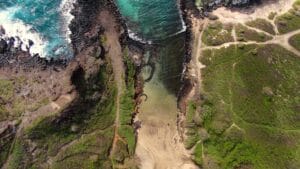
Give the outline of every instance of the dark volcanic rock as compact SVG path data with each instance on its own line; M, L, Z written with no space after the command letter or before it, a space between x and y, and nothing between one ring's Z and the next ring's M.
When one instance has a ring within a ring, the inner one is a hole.
M8 45L6 41L2 39L0 41L0 53L3 54L7 49Z
M5 30L0 24L0 36L5 35Z
M74 7L73 12L72 10L72 15L74 15L75 19L73 19L69 27L70 27L72 34L71 33L71 38L75 54L75 55L86 47L91 45L91 44L95 43L101 32L101 27L98 27L98 30L91 36L86 36L86 33L90 31L92 25L96 20L96 15L98 12L100 8L103 3L101 3L101 0L78 0ZM93 37L97 37L97 38L93 38Z
M250 5L252 3L260 3L261 0L203 0L203 7L209 9L211 9L217 6L223 6L221 5L234 7L246 6Z

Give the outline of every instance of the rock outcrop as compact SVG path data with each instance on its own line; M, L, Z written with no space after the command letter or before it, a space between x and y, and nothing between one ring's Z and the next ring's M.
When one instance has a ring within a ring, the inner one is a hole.
M214 8L215 6L219 6L221 5L234 7L241 6L246 6L252 3L258 3L261 1L259 0L202 0L202 4L204 8Z

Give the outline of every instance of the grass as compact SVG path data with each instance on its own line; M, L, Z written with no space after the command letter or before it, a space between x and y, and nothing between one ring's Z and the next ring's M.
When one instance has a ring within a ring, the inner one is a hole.
M248 25L248 26L256 28L269 33L273 35L275 35L275 33L273 25L268 21L264 19L258 18L258 19L251 21L250 21L245 24Z
M0 138L0 166L2 166L4 164L8 157L10 149L12 145L13 141L13 136L9 136L11 137L4 137Z
M100 68L100 73L91 79L80 79L81 76L76 77L76 87L80 88L80 99L73 103L57 116L52 116L40 119L33 124L27 131L28 138L37 143L38 149L43 150L38 155L39 159L34 165L38 166L45 161L47 156L55 158L52 168L61 168L84 169L101 168L105 169L112 168L114 164L113 162L122 159L121 162L126 159L134 155L135 145L136 144L135 135L131 122L134 109L134 83L135 67L129 58L125 57L124 61L127 67L126 74L126 87L120 99L120 125L118 132L121 138L117 144L118 153L114 154L112 160L108 157L112 143L114 128L112 127L115 121L117 88L113 79L111 65L108 63ZM97 99L93 96L101 91L101 97ZM71 127L77 125L77 131L73 131ZM61 148L67 145L69 145L65 148Z
M47 149L49 156L57 154L62 146L79 137L80 133L88 133L92 132L96 130L103 130L111 126L114 122L115 114L114 116L115 108L115 104L114 99L116 95L115 90L112 90L111 96L107 96L107 100L101 102L93 108L87 112L82 112L83 114L76 113L68 120L64 122L57 123L55 122L58 117L54 116L47 117L39 121L35 122L31 128L27 129L27 133L30 139L34 140L42 149ZM79 127L79 131L75 132L71 131L71 127L76 123Z
M203 154L202 150L203 152L202 147L202 143L197 143L195 147L193 157L194 155L193 160L197 165L201 166L203 165L202 152Z
M107 154L109 154L109 150L112 143L113 137L113 128L111 127L102 131L97 131L94 133L86 135L82 137L76 142L71 145L64 150L60 152L56 158L55 157L54 163L52 169L63 169L67 168L74 169L90 169L103 168L103 169L107 168L112 165L108 163L109 161Z
M197 144L194 154L196 160L205 168L207 164L201 161L200 156L203 152L205 157L213 159L214 164L226 169L248 167L255 169L267 169L300 168L300 144L299 140L300 136L300 124L298 119L298 115L300 102L299 94L300 88L300 60L292 53L277 45L245 45L244 48L236 48L233 46L216 50L205 50L201 62L206 65L202 72L203 85L202 88L203 99L201 101L201 109L204 129L208 132L209 136L203 143L203 151Z
M107 37L105 35L101 35L100 38L100 44L103 45L107 43Z
M272 39L272 38L264 33L255 31L255 30L248 29L248 28L240 24L236 25L235 27L238 41L251 41L264 42L269 40Z
M8 163L8 169L18 169L21 165L22 167L22 163L24 156L25 158L25 147L24 147L22 142L18 139L16 139L15 143L14 143L12 152L10 156L10 159Z
M198 112L196 110L197 107L195 102L189 102L188 107L188 109L186 117L185 125L187 129L187 131L186 133L188 137L187 136L187 140L185 140L184 144L187 149L191 149L192 148L196 145L199 140L200 142L200 136L198 128L197 129L196 115Z
M19 118L25 111L34 111L41 107L41 106L45 105L49 103L49 99L48 98L44 98L36 101L32 101L28 102L23 96L19 94L15 94L15 88L23 88L25 84L26 79L22 76L18 77L14 77L8 80L9 79L0 79L0 121L6 120L9 118L10 120Z
M286 13L279 16L275 18L275 23L278 28L279 33L283 34L300 29L300 17L299 12L298 12L300 8L300 4L299 0L297 0L294 4L292 9L291 9Z
M12 81L4 79L0 79L0 98L4 100L5 101L7 101L13 96L14 92L14 86Z
M122 96L120 100L120 126L118 132L119 134L126 142L127 149L130 156L134 155L135 148L136 142L135 132L132 125L133 114L135 110L135 103L134 99L135 89L134 84L135 82L134 77L136 72L135 71L135 66L131 59L129 58L128 54L128 50L129 49L125 48L124 53L124 63L126 67L126 72L125 70L126 77L125 81L126 83L125 88L123 91Z
M271 12L268 16L269 21L270 20L274 20L275 16L276 18L277 13L275 12Z
M231 35L232 29L232 25L226 24L228 25L225 25L218 21L217 21L210 23L204 31L202 38L202 40L206 45L211 46L217 46L223 44L227 42L231 42L233 41L233 37Z
M81 155L74 155L74 158L72 157L59 161L55 167L72 168L102 168L98 166L109 164L108 155L107 151L111 145L111 133L113 130L111 126L114 125L116 108L115 104L117 92L117 88L114 84L112 73L111 65L108 63L100 67L99 73L84 79L80 79L81 76L76 77L77 80L75 85L81 88L80 97L72 103L61 112L51 116L38 119L32 124L32 126L26 129L26 134L29 139L37 144L37 148L42 151L37 154L38 160L33 164L37 166L45 161L47 156L53 157L61 153L61 148L75 140L82 140L81 136L85 134L84 138L93 140L87 140L84 144L88 144L89 141L93 142L94 141L98 142L95 146L101 146L101 149L98 147L96 154L105 150L106 151L95 160L93 155L91 161L87 155L87 150L80 149L81 145L69 147L67 153L79 153L82 151ZM99 136L92 137L95 132L99 134ZM76 126L76 131L72 130L72 126ZM91 145L90 149L95 145ZM85 158L86 160L82 162Z
M300 51L300 34L298 34L293 36L289 39L289 43L295 48Z
M38 119L34 122L31 128L27 128L27 134L29 138L37 143L38 148L44 149L47 150L47 154L52 155L52 156L58 153L59 150L62 145L66 144L76 138L76 133L71 132L71 131L68 124L66 125L56 125L54 121L57 117L55 116L49 116L51 117L46 117Z
M9 114L8 110L6 109L5 105L4 105L0 103L0 122L6 120L8 118Z
M195 0L195 4L198 8L202 8L203 6L202 0Z
M135 132L132 126L126 125L124 125L120 127L119 131L118 131L120 136L126 140L127 148L125 149L128 149L128 152L131 156L134 155L136 143L135 134Z

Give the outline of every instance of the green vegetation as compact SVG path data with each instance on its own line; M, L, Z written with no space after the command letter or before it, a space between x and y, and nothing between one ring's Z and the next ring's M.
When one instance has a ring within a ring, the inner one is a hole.
M232 29L232 25L228 24L225 25L218 21L216 21L211 23L210 23L204 31L203 33L202 40L206 45L211 46L215 46L220 45L227 42L231 42L233 41L233 37L231 35Z
M197 124L196 109L196 103L192 102L191 101L188 105L188 109L186 118L185 125L187 129L187 131L186 133L188 137L186 141L185 139L185 147L188 149L190 149L194 147L200 139L199 130L197 127L198 123Z
M202 154L203 152L202 147L202 143L197 143L194 150L194 155L193 153L194 158L193 159L196 164L200 166L204 165L203 164Z
M235 25L236 32L238 40L239 41L251 41L264 42L269 40L272 39L272 38L264 33L249 29L241 24L237 24L239 25Z
M7 101L13 96L14 92L14 86L12 81L3 79L0 79L0 98L6 101Z
M268 21L264 19L258 18L258 19L248 22L245 24L251 27L253 27L264 31L274 35L275 33L273 25Z
M6 119L7 119L7 118L9 115L9 113L5 106L6 105L4 105L0 103L0 122Z
M206 65L202 72L203 83L201 105L201 115L203 130L207 131L206 139L203 142L203 147L198 143L195 148L194 157L195 162L207 168L212 166L227 169L249 167L255 169L267 169L300 168L300 125L299 121L300 103L300 60L292 53L277 45L246 45L242 48L236 48L233 46L216 50L205 50L201 62ZM202 151L205 158L202 158Z
M268 16L269 21L270 20L273 20L277 14L276 12L271 12Z
M279 33L283 34L286 33L300 29L300 16L299 12L300 8L300 1L298 0L294 3L293 8L294 9L291 9L286 13L279 16L275 18L275 23L278 28Z
M203 5L202 0L196 0L195 3L195 5L199 8L203 7Z
M2 166L5 162L9 154L11 146L12 146L13 141L13 137L12 136L10 137L4 137L0 138L0 166Z
M24 146L23 146L21 141L18 139L17 139L14 144L13 147L12 153L11 153L9 162L8 163L8 169L19 169L21 165L22 161L23 163L23 158L25 158L25 150Z
M24 95L23 95L19 93L15 94L15 89L19 89L18 90L26 88L26 85L30 84L30 85L34 86L35 84L40 82L35 82L34 83L32 79L27 79L23 76L17 76L13 77L9 78L11 79L6 79L2 77L0 79L0 121L16 119L20 117L24 112L28 111L32 112L37 110L39 108L49 103L49 98L41 98L34 100L28 101L28 98L24 99ZM26 91L31 91L28 89L26 89Z
M108 158L107 154L109 154L110 146L112 145L113 135L113 128L111 127L101 131L97 131L93 133L85 135L76 141L70 144L67 148L60 151L55 160L52 168L55 169L67 168L74 169L96 169L100 168L107 169L111 168L111 164Z
M88 77L83 76L82 69L74 73L73 83L78 89L79 93L81 96L67 107L61 112L55 113L51 116L38 119L32 124L32 126L26 129L26 134L28 138L36 144L39 151L35 155L37 160L31 166L40 166L40 164L44 163L47 157L59 158L54 161L53 168L96 168L109 168L111 163L108 157L110 147L111 147L113 135L113 126L115 119L115 104L117 93L117 89L114 84L111 65L108 63L100 67L99 73Z
M293 36L289 39L289 43L295 48L300 51L300 34L298 34Z
M132 125L133 114L135 107L135 103L134 98L135 90L134 85L135 81L134 76L135 78L135 66L133 62L131 60L128 55L128 50L129 49L125 48L124 53L124 63L126 67L126 71L125 88L122 93L122 95L120 99L120 125L118 131L118 133L122 140L118 140L117 147L118 151L114 154L114 159L118 162L124 163L125 158L129 158L133 156L134 154L136 142L135 132Z
M105 35L101 35L100 38L100 44L102 45L106 44L107 40L107 37Z
M116 117L116 100L118 92L114 79L112 65L108 62L104 62L96 73L86 76L85 70L80 67L73 72L71 79L79 95L76 99L62 110L58 112L54 112L47 116L40 116L24 129L24 135L20 136L22 140L18 138L14 141L13 137L3 137L6 139L0 141L0 164L2 165L8 158L8 163L9 169L20 168L30 168L32 169L44 167L55 169L65 169L69 168L74 169L109 169L123 165L129 168L136 168L132 158L135 150L136 138L132 122L132 118L135 106L134 96L135 92L134 86L135 80L135 66L130 59L126 48L125 53L124 62L126 66L126 76L124 90L120 98L120 125L118 128L118 140L116 144L116 153L110 155L113 142L115 129L114 125ZM12 104L12 110L21 112L25 109L36 110L41 106L49 103L49 99L43 99L28 106L21 99L16 105ZM13 87L11 81L1 81L1 88L7 92L0 93L6 98L11 99L13 92ZM6 118L6 107L1 105L1 117ZM19 99L14 97L14 101ZM34 146L34 150L30 149Z

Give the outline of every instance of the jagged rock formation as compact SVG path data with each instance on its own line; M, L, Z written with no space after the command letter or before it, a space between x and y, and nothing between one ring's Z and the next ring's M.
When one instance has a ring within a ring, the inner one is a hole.
M208 8L212 8L219 5L232 6L246 6L250 4L251 3L258 3L261 1L259 0L203 0L201 1L203 6L203 7Z

